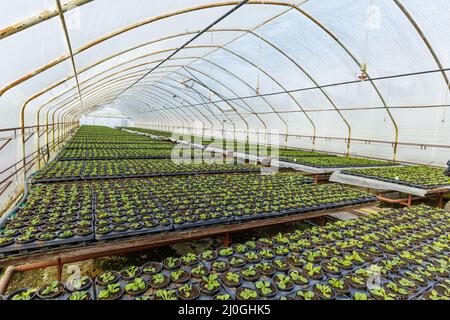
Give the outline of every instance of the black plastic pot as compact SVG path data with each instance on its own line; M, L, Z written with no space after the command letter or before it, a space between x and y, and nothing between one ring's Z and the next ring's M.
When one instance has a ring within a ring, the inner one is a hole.
M112 296L111 296L106 299L102 299L98 298L100 300L105 300L110 301L122 299L120 298L123 296L124 292L123 288L119 288L121 289L117 293ZM97 291L100 293L101 291L102 290Z
M177 269L181 266L182 262L180 258L174 258L174 262L175 262L173 266L171 266L170 267L168 258L167 258L163 260L162 263L164 269L170 271Z
M164 278L164 280L161 284L157 284L152 281L152 278L150 278L149 282L150 286L154 289L162 289L168 287L170 283L170 278L164 274L162 274Z
M14 296L21 294L28 291L30 289L19 289L12 292L12 293L8 295L7 300L13 300ZM30 299L28 300L35 300L37 293L37 291L35 291L30 295Z
M201 291L204 295L212 297L213 296L217 295L221 289L221 287L219 287L213 290L209 290L204 286L203 282L200 282L199 285Z
M222 274L221 279L222 282L226 287L233 288L239 287L242 283L242 278L243 277L239 276L239 282L236 283L228 280L226 277L228 273L229 272L226 272Z
M95 283L100 286L105 286L109 284L115 283L120 280L120 275L119 273L114 271L109 271L111 272L104 272L100 274L96 277ZM107 273L111 273L114 278L110 281L106 282L103 282L100 278L101 274L102 275Z
M191 273L186 270L182 269L178 269L171 272L171 274L170 278L173 283L178 284L183 284L187 282L188 282L191 277ZM174 279L176 278L172 277L172 272L179 272L177 271L182 271L182 277L178 278L180 279Z
M93 281L90 277L85 276L87 277L80 277L80 282L82 279L84 280L79 287L75 288L71 283L66 283L66 288L69 292L84 291L85 291L92 287Z
M271 298L275 297L278 293L278 290L276 286L270 280L270 285L271 293L267 295L264 295L261 290L257 288L255 289L258 293L259 296L265 298ZM255 286L256 288L256 283Z
M148 262L141 267L142 271L143 274L150 275L161 272L162 268L163 268L161 264L162 263L152 262ZM151 271L145 270L149 268L153 269L155 269Z
M37 297L42 300L51 300L55 299L59 297L65 293L65 285L62 283L58 283L58 288L57 286L58 291L47 295L44 295L43 292L47 286L45 286L41 288L37 291Z
M252 300L257 300L261 297L260 296L258 292L258 291L248 287L241 287L237 289L236 294L236 300L245 300L241 295L242 291L245 291L243 290L248 289L256 292L256 297Z
M179 289L177 290L178 294L178 296L181 300L190 301L198 299L201 293L201 292L198 286L197 285L193 285L192 288L192 292L190 296L189 297L185 297L180 291Z
M219 273L221 273L227 271L229 268L230 270L230 265L227 261L223 260L216 260L211 263L211 269L216 272ZM219 265L220 262L220 267Z

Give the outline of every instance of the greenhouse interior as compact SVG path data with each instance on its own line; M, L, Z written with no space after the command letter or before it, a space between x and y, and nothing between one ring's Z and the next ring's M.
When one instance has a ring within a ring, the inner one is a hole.
M340 300L450 300L450 0L300 0L296 1L130 0L11 0L1 2L0 29L0 300L146 300L211 301Z

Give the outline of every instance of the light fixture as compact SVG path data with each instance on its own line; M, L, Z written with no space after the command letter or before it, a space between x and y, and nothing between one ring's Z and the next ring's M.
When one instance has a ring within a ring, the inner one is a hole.
M360 68L360 72L361 72L359 76L358 77L359 80L364 81L368 79L367 72L367 64L365 63L361 63Z

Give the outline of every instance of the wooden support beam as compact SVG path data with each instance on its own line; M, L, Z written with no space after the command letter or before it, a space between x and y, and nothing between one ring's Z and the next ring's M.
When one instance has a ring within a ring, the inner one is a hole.
M51 10L45 10L35 16L28 18L17 23L9 26L1 30L0 31L0 40L27 29L33 26L58 16L59 14L58 8ZM65 12L69 11L86 4L91 2L95 0L74 0L69 2L62 6L62 11Z

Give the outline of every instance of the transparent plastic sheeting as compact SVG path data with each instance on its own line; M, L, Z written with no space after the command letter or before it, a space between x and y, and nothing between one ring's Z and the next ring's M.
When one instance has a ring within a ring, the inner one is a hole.
M423 197L429 194L436 193L437 190L441 191L446 190L450 191L450 185L437 189L422 189L404 185L368 178L355 176L346 174L336 171L331 176L329 181L334 182L350 185L380 190L391 190Z
M142 126L151 127L157 125L179 131L201 124L210 134L218 134L224 128L229 131L267 130L279 132L287 145L309 149L387 159L395 157L393 143L398 138L397 160L443 166L450 156L449 71L330 86L326 85L357 80L361 63L367 63L367 73L373 78L450 68L450 0L337 0L251 1L214 26L134 86L129 87L183 44L239 3L235 1L92 0L64 13L84 104L80 103L74 72L61 22L57 15L11 35L0 39L0 90L8 88L0 97L0 128L20 126L20 110L26 101L25 124L29 126L53 122L72 121L106 105L116 109ZM49 0L2 1L0 13L0 29L4 30L15 24L38 16L45 10L56 11L56 2ZM63 7L81 0L63 0ZM351 139L349 151L345 139Z

